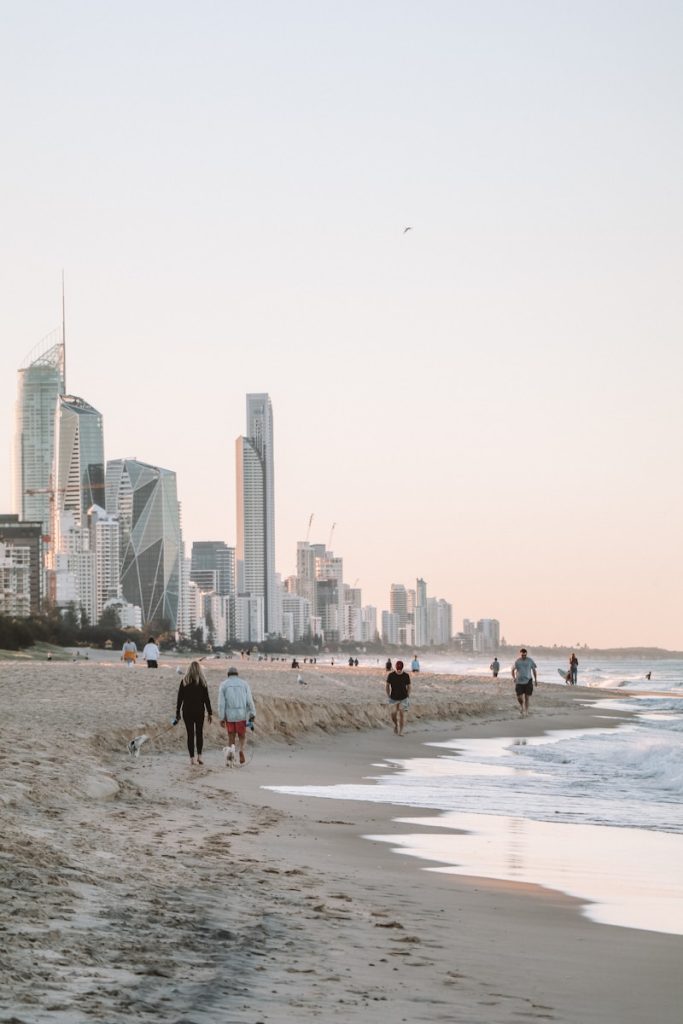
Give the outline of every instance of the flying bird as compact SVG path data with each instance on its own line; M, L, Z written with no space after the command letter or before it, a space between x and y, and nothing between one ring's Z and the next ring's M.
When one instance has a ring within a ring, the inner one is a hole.
M404 234L413 229L412 226L406 226L403 231L403 235Z

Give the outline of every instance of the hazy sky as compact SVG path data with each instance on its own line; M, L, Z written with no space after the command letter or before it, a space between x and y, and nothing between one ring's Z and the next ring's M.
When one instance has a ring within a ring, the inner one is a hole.
M344 558L346 582L362 586L364 602L387 608L390 583L426 578L429 594L452 601L457 628L463 618L496 617L510 642L683 647L682 155L683 7L674 2L416 2L206 2L5 2L0 2L1 204L0 263L3 398L0 509L10 510L10 458L17 367L37 342L60 322L60 269L67 278L67 389L92 403L104 416L106 458L133 456L177 471L187 549L196 538L235 541L234 438L245 430L245 393L268 391L275 411L277 569L288 576L313 511L312 540L327 542Z

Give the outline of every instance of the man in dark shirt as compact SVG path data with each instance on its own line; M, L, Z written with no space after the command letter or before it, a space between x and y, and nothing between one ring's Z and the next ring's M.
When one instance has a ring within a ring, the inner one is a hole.
M388 674L386 682L386 693L391 709L391 718L394 724L394 732L398 735L403 735L405 715L409 707L409 700L411 683L409 674L403 671L403 662L397 660L395 670Z

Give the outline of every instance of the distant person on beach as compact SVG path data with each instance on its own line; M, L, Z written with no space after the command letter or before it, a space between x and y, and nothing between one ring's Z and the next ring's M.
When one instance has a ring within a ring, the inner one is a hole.
M495 657L490 665L490 669L492 672L493 678L497 678L499 673L500 668L500 664L498 659Z
M142 657L146 662L148 668L158 668L159 653L159 649L155 642L154 638L150 637L142 652Z
M420 663L416 654L415 653L411 665L411 671L415 673L419 673L420 669Z
M512 676L515 683L515 690L520 709L520 716L527 717L529 710L529 700L533 692L534 681L537 685L537 667L534 661L529 657L525 648L520 648L520 656L514 663L512 670Z
M247 722L255 719L256 711L250 686L246 681L240 678L236 667L232 666L228 670L227 678L220 684L218 696L218 711L221 724L226 730L228 738L228 745L234 745L237 737L239 748L239 764L244 764L246 760L245 749Z
M293 669L297 669L299 668L299 664L297 658L293 658L291 665L292 670Z
M192 661L186 674L180 682L177 698L175 722L180 719L181 711L187 734L187 743L191 764L203 764L202 756L203 746L203 728L205 708L208 715L209 725L212 720L212 711L207 682L198 661ZM195 758L195 739L197 756Z
M392 671L392 663L391 658L388 658L385 665L385 669L388 673Z
M573 651L569 659L569 665L568 682L572 685L577 685L578 669L578 659L575 653Z
M386 682L386 691L388 702L391 706L391 718L394 725L394 733L401 736L404 730L405 714L409 707L411 682L409 674L403 671L403 662L398 660L394 671L389 672Z
M125 641L122 648L121 660L129 667L135 665L138 653L136 644L131 638L130 640Z
M651 680L651 671L648 671L645 676L646 680Z

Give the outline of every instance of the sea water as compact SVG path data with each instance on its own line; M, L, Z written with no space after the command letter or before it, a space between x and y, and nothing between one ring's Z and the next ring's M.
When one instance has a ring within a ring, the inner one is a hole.
M440 744L426 743L424 757L387 760L364 784L273 788L322 798L373 801L437 812L437 817L397 819L417 829L404 835L366 837L391 844L395 851L440 864L434 870L534 884L560 890L582 901L585 915L601 923L683 934L683 661L671 659L648 666L653 678L646 682L642 664L625 659L587 662L581 683L622 689L623 697L598 703L612 714L624 711L622 720L605 717L604 727L579 730L554 729L539 737L506 736L489 739L453 739Z

